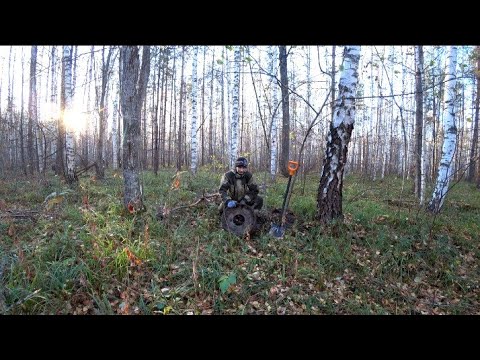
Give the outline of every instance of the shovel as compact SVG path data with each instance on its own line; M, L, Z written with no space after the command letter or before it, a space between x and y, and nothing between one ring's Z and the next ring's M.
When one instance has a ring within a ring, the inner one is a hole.
M280 220L281 224L272 224L269 234L277 238L283 238L285 231L285 213L288 206L287 200L290 189L291 179L295 174L299 167L299 163L294 161L288 161L288 167L289 177L283 203Z

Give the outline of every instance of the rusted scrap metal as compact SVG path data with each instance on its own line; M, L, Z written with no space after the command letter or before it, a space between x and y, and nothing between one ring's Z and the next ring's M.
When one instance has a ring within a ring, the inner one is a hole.
M222 214L222 228L240 237L249 234L256 229L257 223L256 219L256 215L254 211L250 206L244 204L240 204L233 208L225 208Z

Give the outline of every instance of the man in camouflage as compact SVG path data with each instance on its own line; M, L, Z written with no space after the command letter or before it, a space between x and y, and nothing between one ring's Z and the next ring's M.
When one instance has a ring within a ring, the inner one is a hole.
M219 212L222 213L225 207L232 208L237 206L241 202L252 207L257 211L261 209L263 205L263 197L258 196L259 190L257 185L255 184L253 176L247 169L248 163L247 159L243 157L239 157L236 161L234 170L231 170L224 174L221 181L219 192L222 198L222 202L219 206Z

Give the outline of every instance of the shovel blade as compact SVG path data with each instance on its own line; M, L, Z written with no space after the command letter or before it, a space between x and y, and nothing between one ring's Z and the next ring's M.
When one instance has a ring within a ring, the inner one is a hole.
M272 224L271 228L269 232L270 235L277 238L283 238L283 237L285 233L285 227L276 224Z

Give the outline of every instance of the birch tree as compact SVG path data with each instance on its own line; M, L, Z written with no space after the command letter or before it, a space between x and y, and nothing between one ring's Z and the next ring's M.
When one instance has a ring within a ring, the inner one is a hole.
M22 68L21 87L21 100L20 121L20 125L19 129L20 141L21 163L22 169L25 176L28 176L25 156L24 145L24 128L23 130L24 124L23 126L24 114L24 53L22 48L22 59L21 64Z
M8 113L7 122L7 136L8 152L9 166L10 170L13 170L15 165L15 152L14 139L15 135L13 130L14 128L14 101L15 77L14 65L15 63L16 53L13 53L13 46L10 46L9 57L9 73L8 90L7 115ZM13 54L13 60L11 59Z
M282 136L280 156L279 163L279 167L282 174L287 177L289 175L288 170L289 153L290 135L290 127L289 104L288 80L287 63L287 57L286 46L279 46L280 77L281 81L282 107L283 118L282 119Z
M99 124L97 144L96 159L96 175L99 179L103 179L105 175L104 168L105 170L105 165L103 153L104 153L104 138L106 127L106 110L105 112L106 106L105 100L110 70L110 62L112 54L112 47L109 47L107 57L105 60L105 45L102 48L102 69L101 71L102 75L100 93L98 97L97 93L97 100L99 98L98 108L99 120Z
M178 133L178 137L177 148L178 152L177 157L177 171L181 171L182 161L182 140L183 128L182 124L183 116L183 94L185 86L184 75L185 52L185 45L182 48L182 53L181 76L180 94L179 107L179 114Z
M63 116L59 116L57 119L57 133L56 152L56 156L55 173L58 175L64 176L65 172L65 162L64 158L65 154L65 124L63 120ZM65 88L64 90L65 83L63 80L65 77L65 63L66 62L62 61L61 70L61 75L60 104L60 108L63 109L65 108ZM56 94L56 82L54 82L54 69L52 69L52 101ZM52 49L52 56L54 56L54 49Z
M270 89L272 96L271 126L270 139L270 157L271 155L270 170L271 180L274 181L276 176L277 168L277 119L278 97L278 88L276 82L276 71L277 73L276 59L278 59L277 50L277 46L270 46L270 69L269 73L271 74L270 81Z
M118 167L118 157L117 155L118 151L117 140L118 136L117 125L117 120L119 116L118 107L118 106L119 89L116 90L113 105L113 118L111 132L112 130L112 156L113 154L112 163L112 167L115 171Z
M158 124L159 118L158 118L160 98L160 89L162 82L161 75L165 76L165 71L160 71L161 67L162 69L161 62L162 57L161 52L158 48L156 56L157 56L157 62L154 68L152 90L152 100L153 104L152 119L152 165L154 174L158 176L159 158L159 128Z
M166 141L166 131L167 107L168 93L167 89L168 83L167 84L169 69L168 65L170 60L170 48L166 48L163 53L163 65L164 63L162 74L163 79L161 89L161 94L163 98L163 115L161 110L160 113L162 119L159 142L160 143L159 148L161 152L161 156L162 166L165 166L166 154L166 149L165 145Z
M29 105L28 104L29 114L28 120L27 141L28 167L28 173L33 174L35 166L34 162L35 158L34 147L34 138L33 127L37 121L37 96L36 77L37 55L37 46L31 46L30 78Z
M206 56L207 46L204 46L203 57L202 85L201 98L202 99L201 104L201 123L199 128L201 129L201 166L205 166L205 109L205 95L206 69Z
M475 74L476 82L475 110L472 140L470 152L470 165L467 179L471 182L474 181L476 165L479 162L476 159L478 139L479 108L480 96L480 46L477 46L474 53L477 61Z
M122 161L124 181L124 205L130 213L144 209L143 201L142 188L140 183L139 172L141 169L140 162L141 140L141 116L142 104L145 97L150 68L150 46L144 46L142 56L142 64L140 69L139 48L136 46L123 46L120 51L120 57L122 71L120 75L121 77L121 93L120 98L124 132L123 141L123 161Z
M66 166L66 171L65 176L67 183L71 185L77 182L78 180L75 170L75 160L74 143L73 130L72 126L66 126L73 119L68 119L71 115L72 105L72 50L72 46L63 46L63 56L64 76L62 80L64 84L63 88L64 90L64 96L63 119L65 123Z
M171 89L173 95L170 98L170 109L169 126L170 130L169 133L168 150L167 148L168 155L167 162L167 166L170 166L172 158L172 151L175 147L175 141L176 113L176 95L175 97L176 89L176 47L173 47L173 62L171 80Z
M342 206L343 174L347 156L348 146L353 128L355 119L355 101L356 89L358 81L358 67L360 56L360 46L346 46L344 49L343 69L340 78L338 96L336 100L334 111L334 118L330 125L330 129L327 141L327 147L322 170L317 196L317 212L316 217L320 222L325 223L337 218L343 219Z
M230 159L230 166L232 169L235 163L238 154L238 135L239 113L239 103L240 81L240 60L241 62L240 46L236 46L234 52L234 78L233 83L232 106L231 129L231 136Z
M445 111L443 119L444 139L442 149L442 154L438 170L436 183L430 203L428 205L428 210L434 213L439 213L443 205L447 191L452 171L452 163L453 157L456 147L456 139L457 129L455 123L455 114L454 109L456 77L457 47L451 45L447 59L447 67L445 80L446 84L445 101Z
M422 200L422 189L421 185L422 165L422 149L423 127L423 83L422 79L423 69L423 46L415 46L414 52L415 56L415 65L416 69L415 74L415 97L416 107L415 138L415 157L416 161L415 184L415 193L417 197Z
M198 82L197 73L198 51L198 46L194 46L192 65L192 94L191 92L192 100L192 111L191 134L191 170L194 175L197 173L198 157L197 127L197 108Z
M214 156L213 147L213 107L214 91L213 93L214 87L214 67L215 53L215 49L214 47L212 51L211 72L210 93L209 116L209 142L208 140L209 147L208 158L209 162L213 161L213 154Z
M332 46L332 57L331 78L331 121L333 121L334 117L335 97L335 77L336 73L335 60L336 45Z

